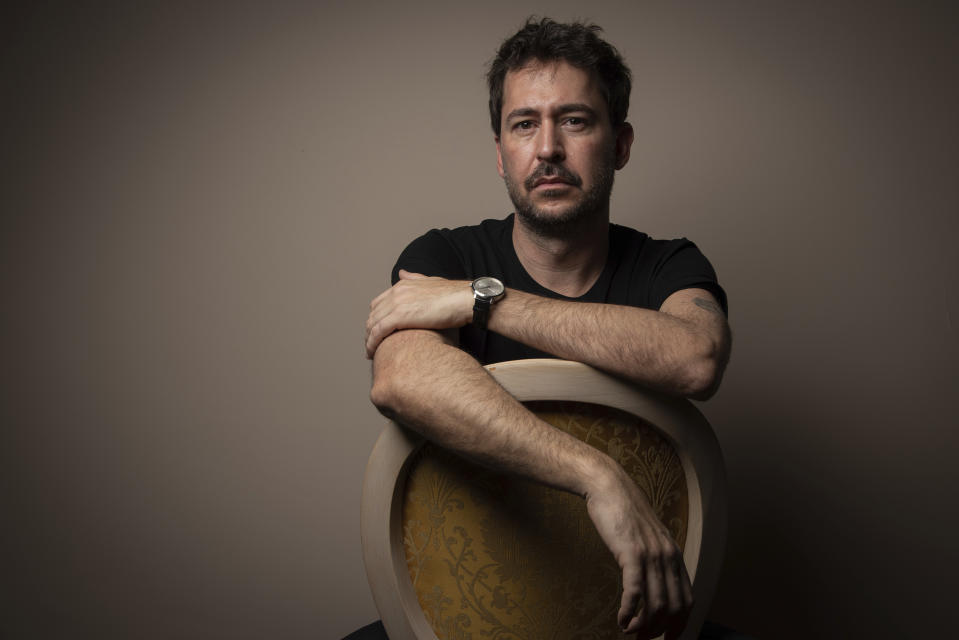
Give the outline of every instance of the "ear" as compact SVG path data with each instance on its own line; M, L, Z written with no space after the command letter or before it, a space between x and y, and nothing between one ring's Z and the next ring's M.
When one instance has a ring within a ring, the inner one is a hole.
M494 138L496 148L497 158L497 167L498 173L501 178L505 178L505 173L503 167L502 154L501 149L500 138L497 134Z
M615 147L615 168L618 170L623 168L629 160L631 147L634 140L634 132L633 128L628 122L624 122L620 127L616 134Z

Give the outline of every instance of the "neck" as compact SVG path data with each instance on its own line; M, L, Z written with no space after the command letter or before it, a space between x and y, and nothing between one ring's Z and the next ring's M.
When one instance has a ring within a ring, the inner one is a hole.
M545 236L536 232L525 224L520 216L514 216L512 239L515 251L522 265L533 279L543 287L569 297L579 297L588 291L600 276L605 265L608 251L609 223L608 214L590 221L575 233L562 237Z

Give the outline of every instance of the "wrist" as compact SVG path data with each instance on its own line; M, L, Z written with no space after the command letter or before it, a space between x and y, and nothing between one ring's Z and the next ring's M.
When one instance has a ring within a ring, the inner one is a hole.
M589 502L590 496L607 495L617 487L622 481L619 475L623 473L622 468L610 457L598 449L580 440L573 438L579 446L576 450L574 463L570 468L573 474L570 490L577 495Z
M622 484L625 473L617 462L607 455L591 446L586 444L582 445L588 450L582 458L578 476L578 485L575 492L588 501L592 495L608 495L619 488Z
M494 277L485 276L475 279L471 284L473 295L473 301L471 322L479 328L485 330L494 305L505 296L505 288L502 282Z

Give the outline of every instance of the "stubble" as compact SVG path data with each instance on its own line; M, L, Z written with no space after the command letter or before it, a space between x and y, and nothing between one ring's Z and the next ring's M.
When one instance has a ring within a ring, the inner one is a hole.
M597 166L591 181L591 187L584 192L579 200L558 211L546 212L533 203L530 193L539 177L557 177L578 188L583 183L581 178L560 164L550 163L543 163L520 184L510 178L509 171L505 172L504 182L516 213L527 227L535 233L544 237L563 239L574 237L579 234L597 218L606 215L613 185L615 170L611 161ZM553 195L548 189L540 194L547 199Z

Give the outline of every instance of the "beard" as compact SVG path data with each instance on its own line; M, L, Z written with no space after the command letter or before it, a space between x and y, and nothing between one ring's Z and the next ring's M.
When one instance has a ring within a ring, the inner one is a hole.
M564 209L548 213L534 204L530 195L538 179L545 177L556 177L575 187L580 187L583 182L579 176L560 164L542 163L520 185L512 180L508 171L504 179L509 196L515 208L516 213L532 232L545 237L556 238L569 238L577 235L596 218L604 215L608 205L613 185L615 171L611 161L598 166L591 177L591 185L577 202L571 203ZM548 190L539 192L547 199L554 195Z

